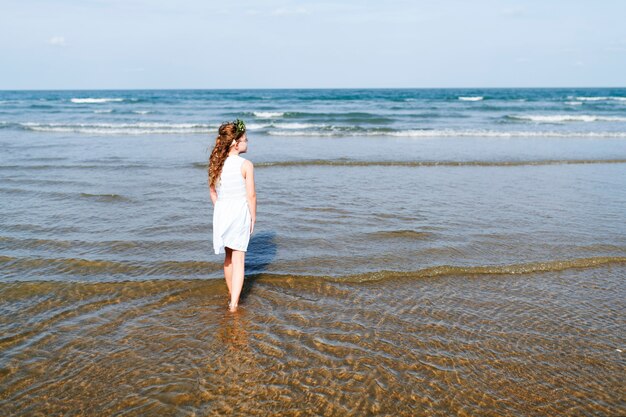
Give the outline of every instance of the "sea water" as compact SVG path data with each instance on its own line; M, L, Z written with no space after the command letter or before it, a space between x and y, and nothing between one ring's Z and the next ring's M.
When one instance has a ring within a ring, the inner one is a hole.
M625 273L626 263L626 89L424 89L0 91L0 367L1 407L16 415L84 410L86 414L269 413L285 410L314 414L482 415L619 414L623 409ZM212 253L211 230L212 208L207 181L207 161L221 122L242 118L248 127L249 152L242 155L254 163L258 203L257 222L246 257L246 281L238 314L226 313L227 291L222 276L222 258Z

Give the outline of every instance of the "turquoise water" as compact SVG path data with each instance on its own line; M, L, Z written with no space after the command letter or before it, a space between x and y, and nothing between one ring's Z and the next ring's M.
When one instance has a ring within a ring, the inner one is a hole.
M468 136L518 136L539 135L544 136L623 137L626 120L626 88L583 89L408 89L258 90L144 90L112 91L38 91L0 92L0 129L103 135L179 134L212 133L222 121L242 117L248 122L251 131L269 135L302 136L388 135L397 137Z

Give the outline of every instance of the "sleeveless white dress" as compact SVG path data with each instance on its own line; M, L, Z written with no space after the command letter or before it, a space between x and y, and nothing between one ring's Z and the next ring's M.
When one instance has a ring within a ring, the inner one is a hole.
M217 199L214 207L213 218L213 243L215 254L225 253L225 247L240 251L246 251L250 237L251 214L248 206L245 181L241 172L242 165L246 159L236 155L231 155L225 160L220 177L216 185Z

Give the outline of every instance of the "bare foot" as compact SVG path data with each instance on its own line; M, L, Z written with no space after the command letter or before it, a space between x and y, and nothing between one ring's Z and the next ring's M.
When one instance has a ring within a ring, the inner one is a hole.
M234 312L238 309L237 308L238 304L233 304L230 302L229 301L228 308L229 306L229 311Z

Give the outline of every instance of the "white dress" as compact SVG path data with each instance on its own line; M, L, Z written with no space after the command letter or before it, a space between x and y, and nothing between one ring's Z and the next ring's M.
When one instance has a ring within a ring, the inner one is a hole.
M213 243L215 254L225 253L225 247L240 251L246 251L250 237L251 214L248 206L245 181L241 172L242 164L246 159L236 155L231 155L225 160L220 177L216 185L217 197L213 214Z

